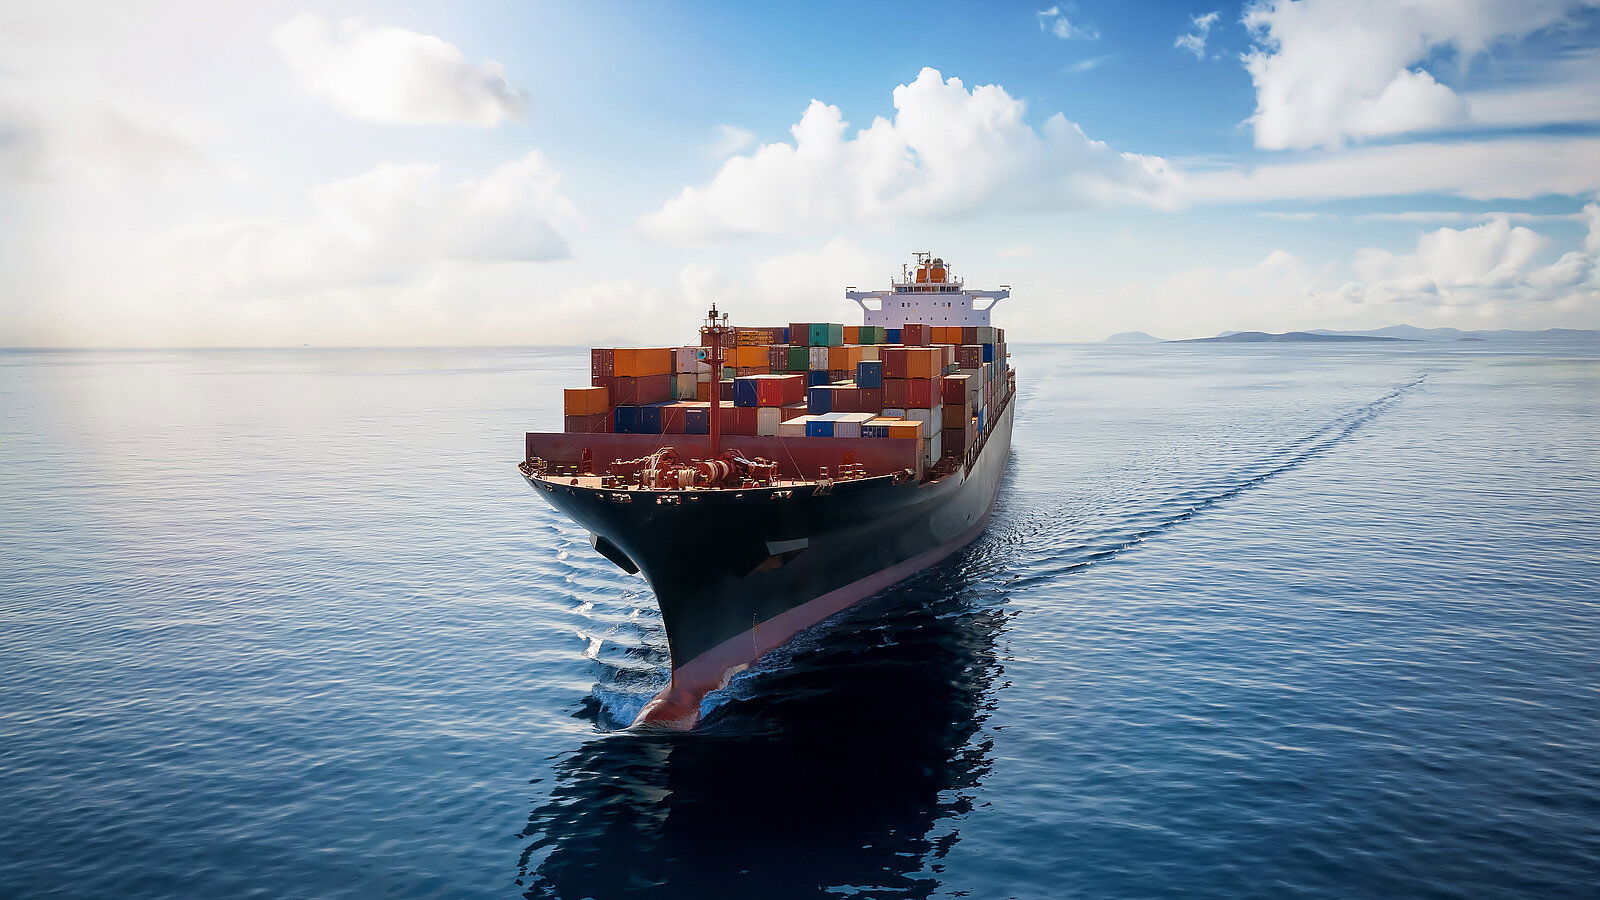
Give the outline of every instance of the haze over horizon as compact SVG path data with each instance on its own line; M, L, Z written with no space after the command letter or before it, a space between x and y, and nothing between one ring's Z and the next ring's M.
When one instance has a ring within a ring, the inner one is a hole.
M746 324L855 320L843 286L882 287L916 249L943 255L974 287L1013 286L995 318L1020 341L1095 341L1121 331L1192 337L1227 331L1364 330L1399 324L1470 329L1600 328L1600 0L1353 3L1342 0L1274 0L1248 4L884 5L846 15L701 3L516 6L268 2L221 11L201 3L63 4L0 13L0 346L209 346L658 343L688 339L711 299Z

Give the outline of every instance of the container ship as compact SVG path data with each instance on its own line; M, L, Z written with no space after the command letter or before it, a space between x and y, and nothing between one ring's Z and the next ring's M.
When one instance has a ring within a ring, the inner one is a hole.
M1009 454L1015 385L1003 330L990 325L991 311L1011 290L968 290L941 259L918 252L886 291L844 291L862 310L864 324L792 323L785 326L735 327L728 313L710 309L695 346L592 349L590 386L565 390L564 431L527 433L520 473L535 491L590 532L593 549L620 568L646 577L659 603L672 665L670 683L641 710L635 726L686 729L697 724L702 698L798 632L935 564L979 536L988 521Z

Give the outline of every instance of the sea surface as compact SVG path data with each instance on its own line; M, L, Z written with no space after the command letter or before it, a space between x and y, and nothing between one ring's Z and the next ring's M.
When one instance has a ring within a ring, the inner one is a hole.
M1010 467L989 532L945 563L809 632L708 701L705 726L686 735L621 730L666 676L663 633L646 584L614 568L516 476L522 431L558 428L560 388L586 382L582 349L1 352L0 375L0 896L269 898L1458 897L1600 896L1600 345L1535 344L1014 346L1020 389Z

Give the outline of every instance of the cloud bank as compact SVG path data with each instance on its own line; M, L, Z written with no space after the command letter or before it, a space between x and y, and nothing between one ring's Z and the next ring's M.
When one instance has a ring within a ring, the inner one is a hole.
M840 109L814 100L791 130L795 142L762 145L752 155L730 158L707 186L687 188L638 223L645 233L662 240L695 243L732 235L784 233L846 222L916 218L953 219L993 209L1052 210L1123 204L1169 208L1179 203L1180 179L1163 158L1115 151L1057 113L1036 130L1023 120L1025 104L994 84L967 89L958 78L943 79L939 71L925 67L914 81L893 89L894 119L875 118L871 125L850 137Z
M459 48L435 36L353 20L335 24L315 14L305 12L277 28L270 40L304 89L352 117L377 122L413 124L460 124L491 128L505 120L522 120L526 107L526 95L508 83L502 65L492 62L472 65Z
M1464 63L1498 42L1515 41L1564 21L1579 10L1596 6L1596 0L1392 0L1382 3L1351 3L1340 0L1266 0L1248 8L1243 18L1257 45L1243 60L1257 90L1257 107L1251 119L1257 147L1274 150L1340 146L1350 141L1426 130L1462 126L1474 121L1469 100L1439 81L1424 65L1442 54L1452 53Z

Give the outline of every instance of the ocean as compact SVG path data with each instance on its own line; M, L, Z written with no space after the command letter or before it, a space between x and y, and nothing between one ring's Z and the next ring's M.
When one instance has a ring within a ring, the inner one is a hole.
M1592 343L1466 344L1013 346L1020 390L1010 468L988 533L952 559L810 631L708 700L705 725L691 734L638 734L621 730L666 676L664 638L647 585L606 562L516 475L523 431L559 428L560 387L586 383L588 358L581 348L0 352L0 546L0 895L7 897L762 897L1594 897L1600 878L1600 348Z

